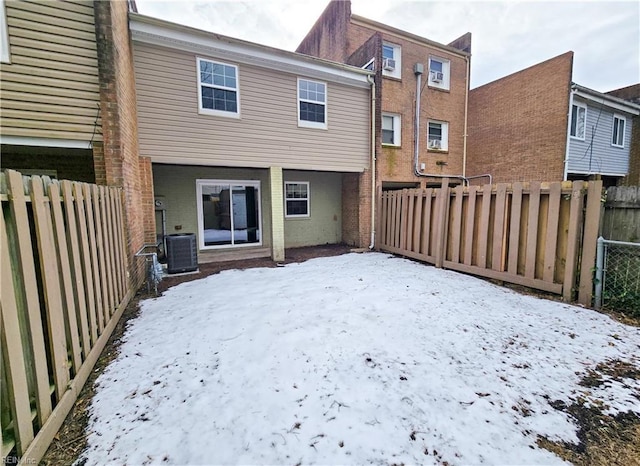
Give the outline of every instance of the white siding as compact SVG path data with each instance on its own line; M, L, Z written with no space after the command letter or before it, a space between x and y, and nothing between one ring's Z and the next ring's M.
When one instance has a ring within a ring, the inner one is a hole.
M198 114L196 54L134 42L134 54L138 108L140 154L160 163L266 168L272 166L280 166L284 168L335 171L362 171L369 164L369 90L328 82L328 130L323 130L297 127L297 77L302 76L231 62L227 58L222 62L238 65L240 97L240 119ZM211 56L197 55L202 58L215 59Z
M574 102L587 105L587 115L584 141L578 139L570 138L569 145L569 155L568 172L571 173L624 175L628 172L629 164L632 124L632 116L619 111L574 97ZM626 119L624 148L611 146L614 113L624 115Z

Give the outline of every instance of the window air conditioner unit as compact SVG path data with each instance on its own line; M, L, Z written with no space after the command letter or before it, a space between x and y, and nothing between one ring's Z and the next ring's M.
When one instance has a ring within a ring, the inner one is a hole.
M396 62L394 59L388 58L384 58L383 61L383 69L387 71L394 71L396 67Z
M167 272L170 274L197 270L198 266L197 261L196 235L192 233L187 234L174 234L166 236Z
M444 77L443 72L435 72L435 71L431 73L432 78L432 82L439 83L443 81Z
M429 140L429 148L432 149L441 149L441 142L440 140L432 139L433 140Z

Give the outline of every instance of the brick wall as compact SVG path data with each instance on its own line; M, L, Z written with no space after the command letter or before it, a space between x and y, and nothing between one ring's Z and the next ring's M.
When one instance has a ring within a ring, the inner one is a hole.
M325 9L312 28L302 41L296 50L296 52L324 58L342 63L347 56L353 52L347 53L346 47L347 30L351 13L351 6L350 1L331 1Z
M139 159L137 136L136 102L133 63L128 24L128 3L123 1L98 1L94 2L96 21L96 34L99 63L99 71L104 160L104 166L96 165L96 172L104 171L104 176L100 173L99 179L104 181L107 185L123 187L125 195L125 208L128 249L130 260L140 247L155 234L155 216L149 207L152 194L152 183L150 163ZM132 271L132 279L134 286L139 285L144 277L141 269L143 261L137 261L133 264L140 266Z
M470 91L469 106L467 175L493 174L493 182L539 181L559 181L563 179L567 131L569 98L572 73L573 51L561 55Z

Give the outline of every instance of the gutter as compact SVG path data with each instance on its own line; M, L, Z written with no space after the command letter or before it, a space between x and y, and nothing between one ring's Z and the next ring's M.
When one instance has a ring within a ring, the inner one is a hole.
M372 95L371 100L371 226L371 236L369 250L373 250L375 243L375 217L376 195L376 158L375 153L376 145L375 141L376 135L376 111L375 113L376 105L376 88L375 81L371 76L367 76L367 80L371 86L371 91Z

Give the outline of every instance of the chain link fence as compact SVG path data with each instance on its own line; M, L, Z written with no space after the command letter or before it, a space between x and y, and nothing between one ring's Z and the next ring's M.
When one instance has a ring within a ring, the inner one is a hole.
M602 237L598 239L596 278L595 307L599 309L603 308L623 312L635 317L640 317L640 243L634 243L605 240Z

